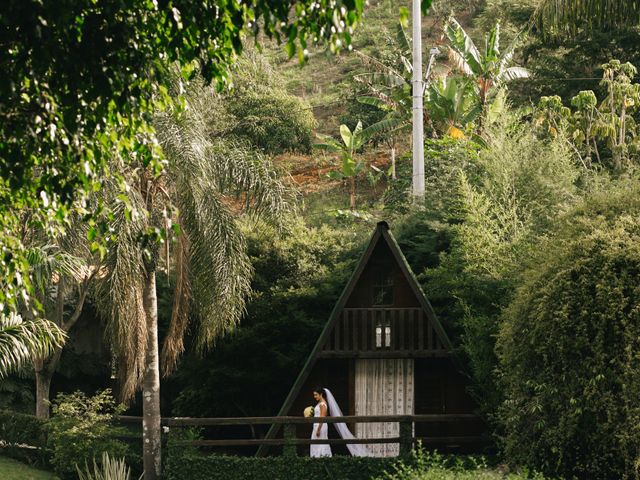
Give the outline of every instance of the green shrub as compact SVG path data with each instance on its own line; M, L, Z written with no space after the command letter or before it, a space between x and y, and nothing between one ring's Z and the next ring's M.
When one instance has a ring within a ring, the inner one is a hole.
M127 444L116 438L127 434L126 429L113 426L113 416L121 412L123 407L116 406L109 390L106 390L88 398L84 393L78 392L70 394L59 394L56 398L53 408L53 416L48 424L48 446L52 453L51 462L56 473L66 479L76 478L76 464L81 466L93 462L95 458L99 463L104 451L112 457L131 457L131 453Z
M608 191L588 201L567 217L553 238L540 245L540 252L504 315L499 337L498 348L505 399L499 417L504 428L504 452L510 461L531 466L551 475L589 479L637 478L640 435L640 188L636 186L621 192Z
M270 65L266 57L248 49L236 64L233 73L233 89L221 95L222 107L211 120L215 123L212 133L227 138L230 134L249 141L252 145L268 154L278 154L291 151L310 152L314 139L313 130L316 124L311 106L304 100L288 92L283 86L284 82L279 72Z
M210 455L210 456L187 454L183 456L169 454L164 474L167 480L303 480L317 480L323 478L358 480L367 480L380 475L397 460L393 458L372 458L341 456L326 458L294 457L239 457Z
M23 414L5 410L0 410L0 441L4 442L5 444L1 451L5 455L30 463L38 463L42 464L46 463L46 421L31 415Z
M418 449L413 452L411 459L407 462L399 461L393 465L392 470L386 472L375 480L502 480L506 479L513 480L523 480L528 479L543 480L543 476L538 474L530 475L527 471L509 474L489 469L484 457L462 456L444 456L438 453Z

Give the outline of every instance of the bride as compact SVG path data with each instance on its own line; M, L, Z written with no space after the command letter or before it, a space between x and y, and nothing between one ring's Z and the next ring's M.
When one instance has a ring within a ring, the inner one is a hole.
M313 390L313 396L317 403L314 409L314 417L324 417L329 416L338 417L343 416L341 411L329 388L317 387ZM310 457L328 457L332 456L331 448L329 444L312 444L310 447ZM314 423L312 431L311 439L328 439L328 423ZM347 444L347 448L353 456L370 456L371 454L365 445L357 444ZM344 423L335 423L334 426L343 439L356 439Z

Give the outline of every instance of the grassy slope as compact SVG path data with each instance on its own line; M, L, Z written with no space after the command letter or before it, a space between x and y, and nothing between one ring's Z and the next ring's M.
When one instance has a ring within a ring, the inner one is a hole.
M368 56L377 56L380 50L385 50L394 40L401 6L410 7L410 0L373 0L365 10L365 15L353 38L353 52L344 52L337 56L322 50L311 51L307 65L300 66L296 57L289 61L280 47L267 48L265 52L284 78L288 91L308 101L318 122L318 133L335 135L346 111L345 100L349 93L349 84L353 75L364 71L362 60L356 51ZM338 209L348 209L348 190L342 182L329 180L326 176L338 160L321 152L311 155L284 155L275 160L290 173L305 199L303 209L304 214L312 224L323 223L330 219ZM443 22L449 11L449 3L440 1L423 19L423 48L425 52L438 43ZM358 208L366 208L375 216L384 216L383 213L371 208L385 187L384 181L375 185L370 184L364 177L358 181ZM389 165L389 153L383 147L365 151L364 156L367 164L373 163L385 171ZM466 15L457 16L463 25L470 23ZM410 136L403 140L405 152L410 146Z
M58 478L51 473L36 469L12 459L0 456L0 479L23 480L55 480Z

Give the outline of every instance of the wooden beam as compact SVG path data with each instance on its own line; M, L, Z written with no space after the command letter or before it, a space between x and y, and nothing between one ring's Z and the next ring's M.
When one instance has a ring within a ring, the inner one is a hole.
M387 415L365 416L317 417L284 416L272 417L237 417L215 418L165 418L169 427L204 426L235 425L285 424L342 423L366 423L389 422L413 422L417 423L452 422L467 420L481 420L480 416L473 414L424 414L420 415Z
M397 350L392 350L350 351L344 351L340 352L332 351L324 351L319 354L319 358L328 359L353 358L355 359L360 358L392 358L396 359L407 358L445 358L450 356L450 354L447 350L441 349L443 350L429 350L419 351Z
M174 445L209 446L256 446L263 445L276 446L285 445L289 446L306 445L325 445L374 444L399 443L400 437L392 437L390 438L358 439L262 439L246 439L240 440L236 439L222 440L204 440L186 441L182 442L176 441Z
M323 445L372 444L402 443L403 438L398 437L391 437L387 438L355 439L298 439L294 438L256 439L229 439L181 441L175 441L175 446L221 446L225 447L238 446L254 446L265 445L274 446ZM448 437L410 437L403 440L407 441L410 439L413 444L419 441L424 445L443 445L441 444L454 445L476 443L486 444L491 442L490 438L479 436L452 436Z

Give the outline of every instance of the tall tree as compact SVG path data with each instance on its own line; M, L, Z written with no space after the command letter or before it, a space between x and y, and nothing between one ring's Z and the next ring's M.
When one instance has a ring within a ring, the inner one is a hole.
M50 244L32 248L29 257L36 298L41 306L45 317L66 335L74 327L81 315L91 281L98 271L98 267L90 268L81 257L75 255L84 249L88 254L88 249L80 243L67 237L59 240L58 245ZM50 409L49 401L52 378L59 364L63 349L63 344L56 344L51 350L50 354L36 356L33 360L36 383L36 415L41 418L48 418ZM22 316L29 319L32 315L27 306ZM73 304L71 313L64 312L67 304Z
M20 227L20 209L32 207L40 222L62 226L70 213L97 188L108 174L108 159L117 154L126 159L144 157L144 163L160 168L146 118L167 100L163 86L168 75L166 65L179 64L185 77L191 75L193 62L200 62L204 78L221 86L226 83L227 67L240 52L246 39L261 32L284 42L290 56L314 42L328 42L335 51L347 46L364 6L364 0L296 0L277 2L266 0L243 0L234 2L177 0L170 1L124 0L116 2L105 0L80 0L56 2L36 0L5 0L0 11L0 63L4 71L0 79L0 248L12 254L0 256L0 309L13 308L23 292L33 293L29 280L26 248L15 233ZM106 235L97 235L95 248ZM107 230L103 221L98 231Z
M288 207L286 189L263 156L235 140L211 139L208 125L215 114L215 93L197 80L190 84L184 97L185 108L173 107L155 117L154 124L167 165L161 175L155 175L148 167L120 164L131 185L135 185L115 208L117 213L111 226L116 233L110 245L106 261L106 275L102 283L99 307L107 316L124 397L130 398L139 384L143 386L143 450L145 479L157 479L161 472L160 429L160 355L158 347L156 273L159 268L175 267L175 289L171 320L162 350L163 372L170 373L183 349L183 342L190 311L197 320L197 347L201 351L238 322L244 310L245 300L250 291L251 266L238 218L264 218L276 221ZM165 241L165 251L154 240L140 246L140 239L149 239L149 231ZM112 184L111 191L118 197L118 187ZM175 92L182 88L181 81L176 81Z

